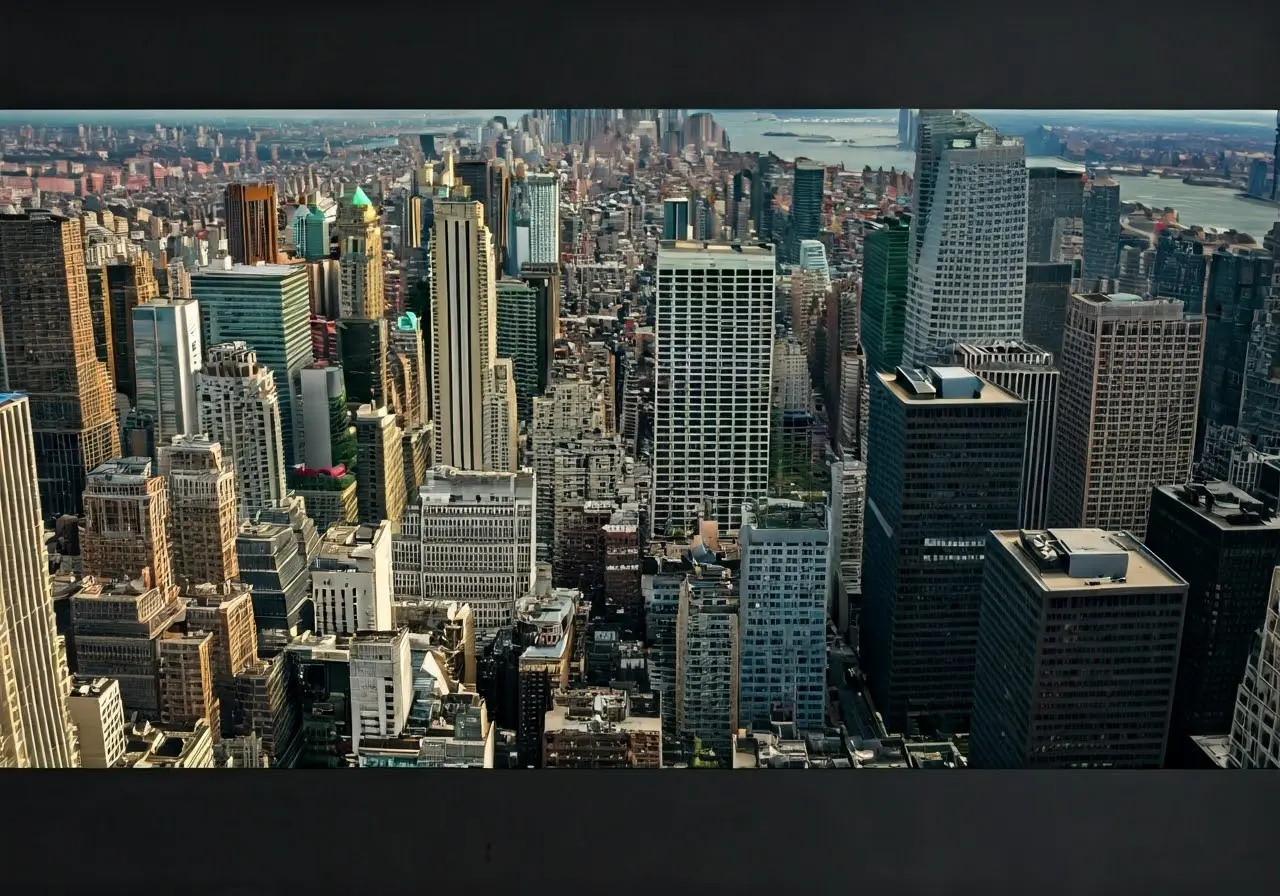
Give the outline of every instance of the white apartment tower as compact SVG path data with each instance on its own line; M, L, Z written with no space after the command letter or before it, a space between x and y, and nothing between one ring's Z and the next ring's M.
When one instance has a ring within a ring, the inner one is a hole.
M741 656L739 724L767 730L774 712L784 710L802 732L822 730L825 716L826 632L830 539L827 508L820 503L760 498L744 502L739 540L742 562L740 613Z
M463 471L451 467L429 470L416 502L406 507L400 532L395 536L393 558L395 598L428 598L469 604L475 614L477 635L490 633L513 622L516 600L526 595L533 586L535 570L535 491L533 474L527 470L514 473Z
M1048 519L1051 527L1123 530L1144 538L1153 486L1187 482L1191 476L1204 344L1204 317L1185 315L1182 301L1163 299L1146 300L1131 294L1073 295L1068 301L1060 366L1061 378Z
M537 264L550 264L560 262L559 191L559 179L555 173L533 173L526 177L529 212L529 262Z
M436 203L431 242L433 279L431 350L436 463L465 470L484 469L486 441L506 434L485 432L485 395L496 388L494 364L497 359L496 279L490 235L484 221L484 208L479 202L450 200Z
M68 701L70 716L75 727L81 754L81 768L112 768L126 752L126 725L119 681L111 678L73 676Z
M352 747L358 750L362 738L389 738L399 736L407 722L413 698L413 676L408 628L395 631L368 632L357 635L350 644L350 685L352 733Z
M1023 143L1015 138L1002 137L993 129L970 116L925 111L921 123L921 147L917 154L917 192L913 199L912 241L908 259L908 289L905 316L903 365L921 366L942 361L952 343L1021 338L1025 287L1028 176Z
M311 590L317 630L321 635L352 635L362 631L387 631L392 629L392 528L389 521L384 520L375 527L340 524L333 525L324 536L318 554L311 564Z
M240 519L250 519L260 510L278 505L286 495L285 468L281 424L281 411L273 370L259 365L257 354L242 341L215 345L208 350L205 366L197 377L201 432L221 444L225 455L230 457L235 475Z
M651 527L654 534L686 530L696 519L700 507L730 531L739 528L742 502L749 496L767 493L776 261L771 247L663 240L658 253L656 344L657 365Z
M196 378L202 364L201 331L198 302L191 300L159 298L133 308L132 315L136 400L137 410L152 416L155 423L155 438L158 445L167 443L175 436L197 433L199 428L199 415L196 391Z
M0 768L75 768L81 763L67 702L68 672L56 630L51 585L44 541L33 432L28 398L22 395L0 394L0 543L5 547L0 562Z

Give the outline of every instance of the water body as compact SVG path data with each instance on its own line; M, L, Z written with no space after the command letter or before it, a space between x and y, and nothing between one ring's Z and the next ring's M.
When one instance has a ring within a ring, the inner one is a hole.
M853 121L789 120L784 116L774 119L753 111L716 112L716 121L726 129L733 151L770 153L788 160L803 156L831 165L844 164L847 170L857 172L866 167L914 171L914 152L897 148L897 118L873 119L871 114ZM1179 180L1136 176L1118 176L1122 199L1160 208L1170 206L1177 209L1181 223L1225 230L1233 229L1250 234L1259 242L1280 216L1280 211L1272 207L1236 197L1233 189L1188 186ZM765 137L768 131L783 131L803 135L826 135L853 142L854 146L803 142L797 137ZM1031 164L1054 164L1054 159L1030 158Z

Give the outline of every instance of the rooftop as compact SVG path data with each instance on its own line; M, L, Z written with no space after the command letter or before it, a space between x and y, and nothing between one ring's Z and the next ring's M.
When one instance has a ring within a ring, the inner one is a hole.
M250 276L264 278L281 278L294 274L305 275L306 267L302 265L272 264L262 262L251 265L235 263L218 267L216 260L213 265L196 269L190 272L193 279L203 277L245 277Z
M1127 532L1110 532L1100 529L1054 529L1042 531L1012 530L991 532L991 537L1020 564L1030 579L1046 592L1073 592L1096 589L1130 592L1156 590L1186 590L1187 582Z
M760 530L781 529L797 530L818 529L826 530L827 526L827 513L825 505L820 503L776 498L763 497L755 500L748 499L743 506L743 519L745 524L749 524Z
M764 258L773 258L775 254L771 244L748 244L721 242L685 240L661 240L659 244L660 252L701 253L728 255L736 254Z
M144 479L151 478L152 472L152 462L150 458L144 457L127 457L110 460L100 465L89 474L92 479L103 478L109 479L122 478L129 478Z
M877 373L878 378L900 401L913 403L922 401L949 406L965 404L1004 405L1024 404L1021 399L962 367L927 367L922 370L901 367L892 373Z
M1237 530L1280 529L1280 521L1266 504L1256 500L1248 493L1228 483L1220 481L1192 482L1183 485L1166 485L1157 487L1157 491L1180 502L1192 513L1222 530Z

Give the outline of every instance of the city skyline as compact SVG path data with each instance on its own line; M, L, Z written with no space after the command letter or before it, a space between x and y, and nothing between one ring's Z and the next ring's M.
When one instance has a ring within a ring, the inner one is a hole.
M862 769L1166 768L1273 766L1270 674L1280 485L1280 423L1275 112L1259 111L856 109L654 109L135 111L0 119L0 388L0 437L17 460L0 463L24 530L5 537L28 573L0 578L0 609L21 623L0 629L17 671L0 682L0 767Z

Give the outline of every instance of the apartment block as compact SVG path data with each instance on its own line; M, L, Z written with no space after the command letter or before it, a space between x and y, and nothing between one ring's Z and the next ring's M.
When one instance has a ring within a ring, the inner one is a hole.
M601 690L558 691L554 696L554 708L546 713L544 724L542 768L623 768L657 769L662 767L662 740L659 698L652 694L632 694L625 691Z
M321 634L354 634L360 631L390 631L392 626L392 526L384 519L378 526L335 525L326 532L318 555L311 563L311 593L316 615L316 630Z

